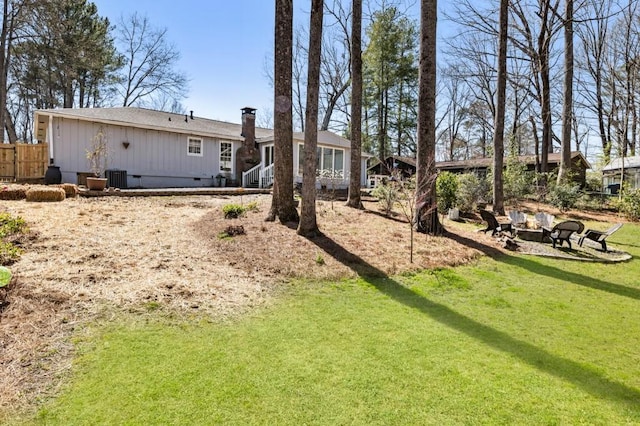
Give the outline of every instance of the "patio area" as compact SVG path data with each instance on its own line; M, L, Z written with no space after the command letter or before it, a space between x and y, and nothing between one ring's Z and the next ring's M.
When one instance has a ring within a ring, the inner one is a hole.
M551 243L524 240L518 237L512 239L517 245L516 251L520 253L563 259L569 259L581 261L609 263L628 261L633 257L630 254L619 249L614 246L609 246L606 252L602 251L600 244L594 243L588 240L584 241L582 246L578 245L579 236L572 236L571 241L572 249L565 245L553 248Z

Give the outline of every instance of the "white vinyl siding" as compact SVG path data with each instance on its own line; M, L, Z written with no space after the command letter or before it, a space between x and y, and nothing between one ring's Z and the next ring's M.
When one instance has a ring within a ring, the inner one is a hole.
M190 156L203 156L203 142L201 138L188 137L187 150L187 155Z

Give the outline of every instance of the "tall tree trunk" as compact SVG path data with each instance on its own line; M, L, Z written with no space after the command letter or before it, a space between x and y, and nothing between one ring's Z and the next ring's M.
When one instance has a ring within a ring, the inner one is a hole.
M498 214L505 215L504 206L503 173L504 155L504 136L507 71L506 65L507 59L508 13L508 0L500 0L499 27L499 43L496 100L495 129L493 143L494 150L493 167L493 211Z
M542 82L542 129L541 152L541 172L546 173L548 170L548 154L553 152L552 139L551 116L551 105L550 80L548 62L548 58L545 58L544 61L541 78Z
M551 98L549 60L550 41L549 26L549 11L550 5L548 0L545 0L542 6L541 17L541 23L542 27L538 39L538 52L539 70L542 88L541 93L542 136L541 145L541 172L545 174L548 170L548 153L553 152L552 140L551 117Z
M437 208L436 189L435 151L436 139L435 131L436 89L436 52L437 0L421 0L420 17L420 36L418 110L417 146L417 180L416 184L415 217L417 231L433 235L442 234L443 228L439 221Z
M68 72L65 77L66 78L63 97L63 104L64 108L73 108L74 99L73 86L73 81Z
M378 97L377 101L378 105L377 118L377 128L378 136L377 134L378 142L378 153L380 161L385 161L387 155L386 151L386 147L384 129L384 124L383 115L382 111L384 110L384 91L381 89L379 89Z
M293 7L292 0L275 0L275 7L274 96L274 178L272 204L266 220L273 221L278 217L281 223L297 222L299 218L293 199L293 146L292 123L292 57L293 35Z
M7 108L5 106L5 125L9 140L10 143L15 143L18 141L18 137L14 122Z
M397 105L397 143L396 152L398 156L402 156L403 141L402 143L404 129L403 117L404 87L403 83L401 80L399 89Z
M332 115L337 103L340 99L346 90L349 86L348 82L346 82L338 89L337 93L331 94L327 102L327 106L323 117L321 126L319 130L328 130Z
M360 209L364 207L361 200L361 185L360 176L362 172L361 161L362 131L362 105L363 89L361 35L362 31L361 27L362 23L362 0L352 0L352 28L351 61L352 88L351 93L351 152L349 186L347 206Z
M566 8L565 13L564 32L565 38L565 65L564 88L564 98L562 120L562 127L561 158L557 181L559 184L567 180L571 169L571 134L573 118L573 71L574 62L573 39L573 0L565 0L565 4Z
M602 92L602 85L600 81L596 82L598 118L598 128L601 140L604 163L606 164L610 161L611 149L611 143L608 137L608 133L606 129L605 121L604 104Z
M10 143L16 143L18 139L14 121L7 107L8 99L8 74L12 59L12 54L13 40L15 36L15 27L20 16L24 4L16 1L12 2L4 0L3 5L2 26L0 34L0 144L4 141L5 130Z
M316 178L318 119L319 87L323 14L323 0L312 0L310 22L308 61L307 93L305 118L306 124L305 133L301 214L299 225L297 230L298 234L308 237L313 237L319 234L316 213Z
M1 133L0 142L4 142L4 133L6 126L6 113L5 113L7 101L7 77L9 60L8 62L9 33L9 1L3 1L3 18L0 36L0 99L0 125Z
M541 173L540 158L540 142L537 129L536 120L533 116L528 117L532 127L532 133L534 141L535 168L536 173Z

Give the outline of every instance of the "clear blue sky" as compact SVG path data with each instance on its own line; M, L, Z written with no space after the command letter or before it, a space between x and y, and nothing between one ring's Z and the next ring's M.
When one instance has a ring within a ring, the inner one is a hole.
M100 15L109 18L113 24L117 24L121 15L127 16L135 12L148 16L154 27L168 28L167 38L180 51L181 59L177 68L185 72L190 80L188 97L182 102L187 110L193 110L196 116L240 123L241 107L250 106L259 110L272 109L272 90L265 75L265 61L273 50L274 6L273 1L263 0L211 0L205 1L185 0L181 1L155 0L92 0L97 6Z
M97 5L100 15L109 18L113 25L118 23L122 15L128 16L134 12L147 16L154 27L168 29L167 39L176 46L182 56L177 68L185 72L190 80L188 97L182 102L187 111L192 110L196 116L232 122L240 122L241 108L248 106L258 109L258 123L260 123L260 114L273 110L272 99L273 93L265 73L265 65L272 68L272 56L275 6L272 0L90 0ZM294 1L294 18L296 22L308 21L309 1ZM418 16L419 2L406 1ZM438 25L443 26L444 20L440 19Z

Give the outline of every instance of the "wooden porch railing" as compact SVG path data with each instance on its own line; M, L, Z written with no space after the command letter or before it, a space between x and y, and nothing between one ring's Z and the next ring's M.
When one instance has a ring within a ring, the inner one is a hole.
M260 170L259 187L262 188L267 188L273 184L274 178L274 164L270 164L270 165L265 167Z
M261 164L258 164L246 172L242 172L242 187L249 187L255 182L259 184L259 179Z

